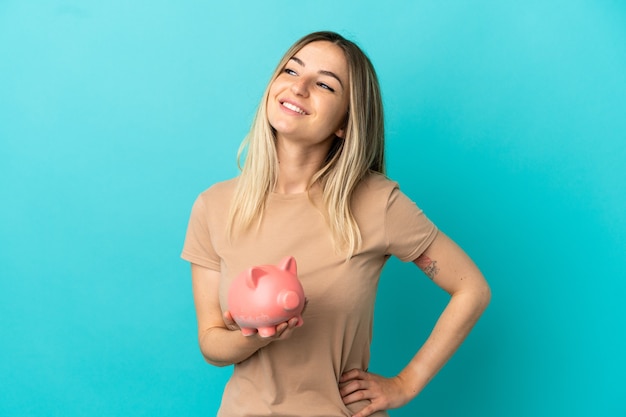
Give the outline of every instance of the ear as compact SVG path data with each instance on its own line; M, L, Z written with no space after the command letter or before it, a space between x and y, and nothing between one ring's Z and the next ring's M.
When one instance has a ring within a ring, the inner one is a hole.
M334 134L338 137L342 139L345 139L345 135L346 133L349 116L349 112L347 112L345 117L339 128Z
M248 271L246 279L246 283L251 289L255 289L257 287L259 279L264 276L268 273L263 269L259 267L253 267Z
M297 275L297 267L296 262L294 257L290 256L285 258L278 264L279 269L286 271L294 275Z

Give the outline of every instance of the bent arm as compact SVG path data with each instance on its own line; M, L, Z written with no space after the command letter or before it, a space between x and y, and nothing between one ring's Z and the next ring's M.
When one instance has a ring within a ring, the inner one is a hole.
M246 337L236 327L233 331L227 327L222 314L219 299L219 287L220 273L215 271L192 263L191 269L192 275L192 287L198 327L198 339L201 352L208 363L218 366L225 366L241 362L249 357L262 347L270 343L273 339L264 339L256 336Z
M486 308L491 298L490 288L481 273L464 251L440 231L437 236L424 253L414 260L415 264L439 286L450 294L451 298L426 341L404 369L395 377L387 378L358 369L352 369L342 374L339 380L341 394L345 405L366 399L371 402L356 413L353 417L366 417L378 411L401 407L416 397L444 365L459 347Z
M431 245L414 263L439 286L451 295L451 299L442 313L427 340L410 362L397 377L401 382L410 400L418 394L445 364L459 347L490 302L491 294L490 289L482 274L465 252L441 231Z

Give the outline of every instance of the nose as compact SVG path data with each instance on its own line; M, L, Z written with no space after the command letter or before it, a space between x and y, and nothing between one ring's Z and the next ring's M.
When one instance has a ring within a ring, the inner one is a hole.
M306 79L302 78L297 78L299 79L294 80L291 86L291 91L296 95L304 97L307 97L309 93L309 89L308 82Z

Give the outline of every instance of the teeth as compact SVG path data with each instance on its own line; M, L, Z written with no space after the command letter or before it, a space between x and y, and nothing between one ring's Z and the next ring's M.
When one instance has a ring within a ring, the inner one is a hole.
M291 110L301 114L301 115L305 115L306 113L305 111L296 106L292 104L287 102L283 102L282 105L287 108Z

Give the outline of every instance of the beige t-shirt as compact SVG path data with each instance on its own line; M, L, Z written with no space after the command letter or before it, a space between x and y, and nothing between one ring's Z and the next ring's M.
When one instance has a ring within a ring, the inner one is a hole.
M286 256L295 256L298 272L308 303L303 315L304 325L296 329L289 339L272 343L258 351L245 361L234 366L233 374L225 388L218 417L274 416L323 417L348 416L365 406L364 402L344 406L338 388L338 379L343 372L353 368L368 369L375 297L381 270L389 256L393 255L404 261L411 261L417 258L435 238L437 230L420 209L401 192L395 183L378 174L369 174L355 190L352 207L362 235L363 245L347 263L344 256L335 252L329 228L323 214L321 191L298 194L270 194L260 226L231 241L226 236L227 217L236 179L215 184L199 196L193 207L182 256L185 260L221 272L220 301L223 310L227 310L227 290L232 279L250 266L277 263ZM379 412L376 417L387 416L386 412Z

